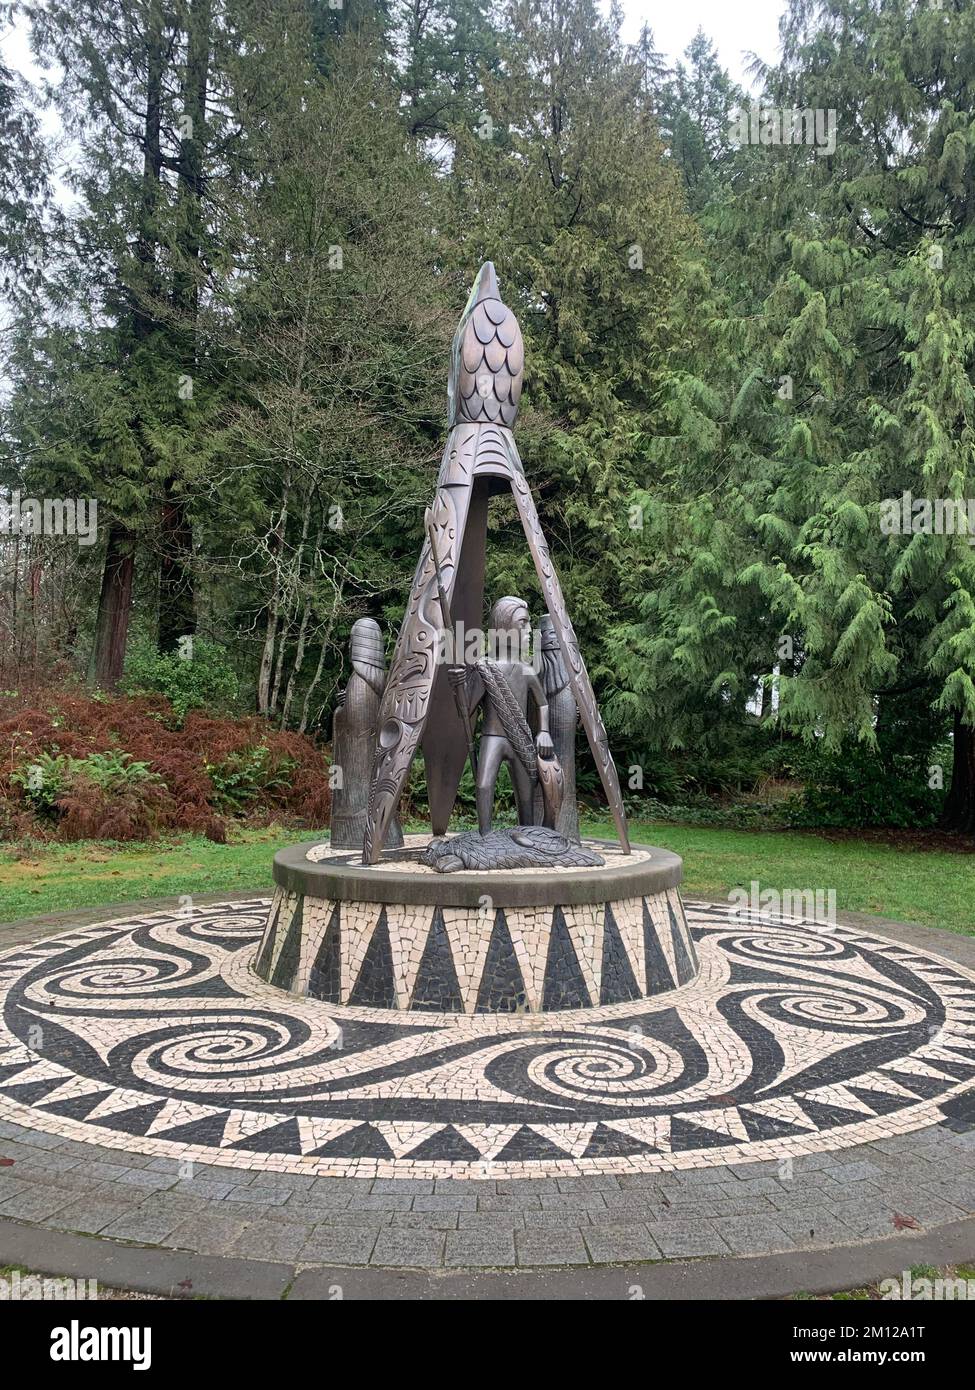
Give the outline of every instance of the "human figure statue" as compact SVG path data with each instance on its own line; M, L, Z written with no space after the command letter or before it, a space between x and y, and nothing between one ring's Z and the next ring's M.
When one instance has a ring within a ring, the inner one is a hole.
M568 839L576 842L580 841L575 769L575 748L578 713L551 616L545 613L539 624L541 656L540 678L549 707L549 730L563 778L563 795L561 807L554 828ZM541 787L535 793L535 818L540 818L543 811Z
M373 756L376 740L378 714L386 678L383 640L379 625L371 618L361 618L352 625L350 642L351 676L340 696L333 720L333 767L339 769L340 776L333 790L330 843L336 849L361 849L366 825ZM393 815L386 837L386 848L398 848L404 843L398 817Z
M475 777L478 824L482 836L490 832L497 779L502 765L507 763L515 792L519 823L523 826L534 825L534 790L541 784L544 804L543 825L553 829L560 809L561 778L549 729L549 705L542 685L531 664L524 659L532 626L527 605L517 597L506 596L494 603L489 620L490 654L469 665L452 665L447 673L460 701L464 702L469 717L481 703L483 714ZM535 704L538 732L534 738L528 720L529 700Z

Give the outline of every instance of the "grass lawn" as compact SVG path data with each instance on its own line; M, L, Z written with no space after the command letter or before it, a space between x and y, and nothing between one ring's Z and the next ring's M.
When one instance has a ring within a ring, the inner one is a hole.
M637 824L630 828L635 841L653 842L683 856L687 893L725 899L731 887L749 887L754 879L765 889L835 889L838 912L853 910L975 934L975 856L843 840L829 841L809 834L739 831L656 824ZM150 845L120 846L98 843L45 846L25 859L0 850L0 923L43 913L149 898L234 891L268 892L271 886L270 863L274 850L290 842L322 839L322 831L300 831L275 826L238 831L226 846L191 835ZM592 821L584 825L585 834L613 838L609 823Z

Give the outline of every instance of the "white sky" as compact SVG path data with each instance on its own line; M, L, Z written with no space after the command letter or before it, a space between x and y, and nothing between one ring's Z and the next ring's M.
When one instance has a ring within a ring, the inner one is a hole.
M628 42L634 42L643 24L647 23L653 31L656 47L673 62L681 57L700 26L714 44L722 66L728 69L732 78L747 88L751 85L745 75L745 53L752 52L768 63L778 58L778 21L785 9L785 0L622 0L625 17L623 35Z

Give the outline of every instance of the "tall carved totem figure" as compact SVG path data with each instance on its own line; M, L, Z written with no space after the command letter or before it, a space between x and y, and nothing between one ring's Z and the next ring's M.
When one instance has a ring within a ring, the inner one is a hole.
M381 630L374 620L364 617L353 624L350 643L352 673L333 717L333 766L341 770L340 784L333 788L330 840L334 849L357 849L361 847L366 828L371 770L376 742L377 724L385 683L385 655ZM401 847L403 841L398 819L392 816L386 835L386 848Z
M602 721L512 433L522 388L525 351L517 318L501 301L493 263L485 263L478 274L454 338L448 382L449 432L431 512L431 522L452 624L469 632L482 628L488 502L491 494L510 491L515 499L573 697L593 754L621 845L629 853L628 834L619 783ZM466 733L438 649L444 625L429 535L422 549L381 704L363 844L364 863L378 862L417 748L423 747L433 831L439 836L445 832L468 755Z
M575 771L575 740L579 718L551 617L546 614L541 620L539 627L541 654L541 668L539 676L548 701L549 715L549 729L556 757L562 769L563 795L561 806L554 828L567 839L578 842L580 838ZM543 810L541 792L536 790L535 821L540 824Z

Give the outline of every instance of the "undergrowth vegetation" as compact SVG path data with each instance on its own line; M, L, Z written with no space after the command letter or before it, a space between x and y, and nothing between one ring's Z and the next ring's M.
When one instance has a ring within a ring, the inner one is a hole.
M287 816L313 826L327 825L330 808L327 762L321 749L308 736L274 730L256 716L232 718L179 707L161 695L110 697L52 689L25 696L10 691L0 695L0 840L45 839L75 841L84 839L145 840L171 830L192 831L222 843L230 818L259 823L263 818Z

